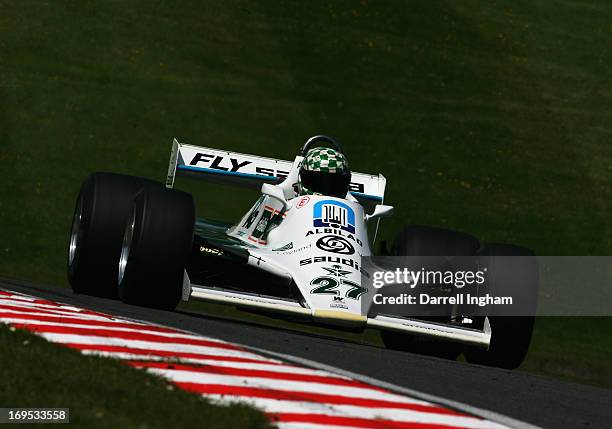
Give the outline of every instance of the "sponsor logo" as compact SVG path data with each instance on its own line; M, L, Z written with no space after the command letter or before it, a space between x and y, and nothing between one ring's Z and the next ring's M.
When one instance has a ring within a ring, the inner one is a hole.
M353 268L358 271L360 270L360 266L358 262L352 259L333 256L317 256L300 260L300 266L311 265L309 264L328 263L341 264Z
M309 203L310 199L310 197L306 196L304 196L300 198L296 206L297 209L299 209L305 206Z
M345 270L344 271L340 265L334 265L331 267L321 267L325 270L330 274L336 277L343 278L347 276L347 275L351 273L351 271Z
M252 163L249 161L244 161L240 162L240 160L236 158L226 157L218 155L215 155L197 152L189 164L190 166L197 166L201 163L209 163L208 168L223 171L238 172L242 168ZM227 163L229 158L229 164Z
M222 250L214 248L202 246L201 245L199 251L208 255L217 256L223 256L224 254L224 252Z
M334 296L333 299L332 303L330 303L330 308L339 308L347 310L348 309L348 305L344 302L344 298L340 296Z
M264 175L262 176L276 177L282 180L279 181L282 181L288 176L289 172L287 171L280 170L276 170L269 168L260 167L256 167L255 170L255 174Z
M287 177L289 173L288 171L279 170L253 165L253 162L239 158L199 152L197 152L189 163L190 166L202 166L202 164L206 164L205 168L228 172L243 172L249 174L255 174L283 179Z
M351 255L355 253L355 249L351 243L345 238L339 236L333 235L327 235L317 239L316 246L321 250L328 252L340 254Z
M341 230L330 228L318 228L316 229L307 231L305 236L307 237L311 235L328 234L336 235L337 236L344 237L356 243L360 246L364 245L361 240L353 235L354 234L349 234Z
M316 203L313 208L313 226L316 228L322 228L329 227L343 230L354 235L355 231L355 214L352 208L348 205L340 201L332 200L323 200Z
M312 245L310 244L294 249L282 252L283 253L278 253L281 255L290 255L298 253L303 251L312 247Z
M275 251L284 251L293 249L293 242L291 242L281 247L274 249L271 250Z

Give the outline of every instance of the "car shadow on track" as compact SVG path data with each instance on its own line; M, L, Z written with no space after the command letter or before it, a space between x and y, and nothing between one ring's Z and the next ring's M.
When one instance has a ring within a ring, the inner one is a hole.
M197 319L210 321L237 326L247 327L269 331L281 332L304 337L333 341L346 344L350 344L380 348L382 346L366 340L360 341L356 339L346 338L330 334L311 332L307 330L310 325L304 324L303 326L295 327L275 326L269 323L245 320L237 317L215 315L198 311L182 309L179 309L174 311L176 313Z

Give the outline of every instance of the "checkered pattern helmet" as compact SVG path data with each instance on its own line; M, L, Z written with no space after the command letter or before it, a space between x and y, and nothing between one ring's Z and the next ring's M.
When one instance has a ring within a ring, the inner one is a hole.
M344 198L348 191L351 175L346 157L342 153L330 148L318 147L309 150L304 158L301 165L298 183L299 195L313 194L335 196L340 198Z

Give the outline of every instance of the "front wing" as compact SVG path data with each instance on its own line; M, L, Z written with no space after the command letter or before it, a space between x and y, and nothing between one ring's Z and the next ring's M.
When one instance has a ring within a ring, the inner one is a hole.
M298 302L293 300L222 289L190 284L190 297L198 300L215 303L227 304L278 313L296 315L332 325L366 327L382 330L401 332L413 335L422 336L484 348L488 348L491 340L491 329L488 319L486 319L482 330L454 326L428 321L384 315L369 317L330 310L321 310L306 308Z

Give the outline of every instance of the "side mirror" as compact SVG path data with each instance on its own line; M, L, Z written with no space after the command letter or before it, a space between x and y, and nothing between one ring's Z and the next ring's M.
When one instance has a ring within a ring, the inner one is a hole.
M267 183L263 183L261 190L262 194L269 196L278 200L282 203L285 210L289 204L285 198L284 193L282 189L274 185Z
M377 205L374 210L373 214L366 215L366 222L379 218L389 217L393 215L394 208L393 206L383 205Z

